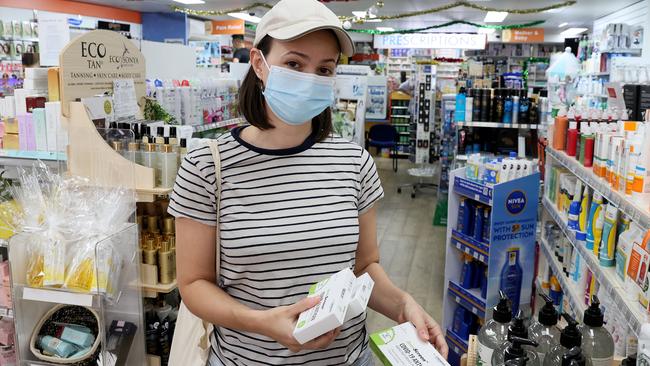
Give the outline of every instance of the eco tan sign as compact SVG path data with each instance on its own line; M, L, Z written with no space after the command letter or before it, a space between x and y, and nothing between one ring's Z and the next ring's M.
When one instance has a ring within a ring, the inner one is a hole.
M113 90L113 79L133 79L138 103L142 109L145 92L145 62L144 57L137 47L128 39L116 32L105 30L95 30L82 35L71 41L62 51L60 55L60 88L62 113L69 117L69 103L79 98L102 94Z

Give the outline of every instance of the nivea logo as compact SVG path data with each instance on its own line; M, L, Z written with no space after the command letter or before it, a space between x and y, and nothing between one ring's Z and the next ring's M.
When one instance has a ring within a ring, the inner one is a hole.
M521 191L517 190L510 193L506 199L506 208L509 213L513 215L520 214L525 208L527 200L525 194Z

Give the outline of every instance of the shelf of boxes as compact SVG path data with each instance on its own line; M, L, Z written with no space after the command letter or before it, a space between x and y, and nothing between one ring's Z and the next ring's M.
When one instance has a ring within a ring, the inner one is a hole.
M478 122L457 122L457 127L471 127L494 128L501 128L524 129L543 129L547 127L545 125L531 124L514 124L510 123L490 122L482 122L476 121Z
M575 232L568 227L566 219L546 196L543 201L543 206L569 240L572 245L579 253L600 285L600 289L608 294L625 319L629 328L638 336L642 324L646 322L646 316L642 310L641 305L626 299L626 294L623 287L623 283L617 275L613 267L604 267L600 266L598 259L592 251L588 250L584 244L580 243L576 240Z
M550 147L546 147L546 155L562 165L577 177L593 189L601 193L606 200L616 206L632 220L646 230L650 229L650 211L647 197L630 197L611 188L608 182L594 174L591 168L584 167L573 157L568 156L565 152L556 150Z

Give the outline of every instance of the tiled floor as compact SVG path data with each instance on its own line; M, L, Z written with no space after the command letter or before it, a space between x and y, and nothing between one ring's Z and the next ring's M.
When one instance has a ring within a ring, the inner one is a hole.
M441 324L445 255L445 236L446 228L432 225L436 197L435 193L422 193L412 199L408 188L401 194L396 193L398 185L415 182L416 178L408 176L407 169L412 165L400 159L399 171L395 174L391 168L391 163L389 159L375 158L386 196L378 203L378 238L381 254L380 262L396 285L410 293L437 321ZM371 311L368 320L369 331L373 332L393 326L393 322L382 315Z

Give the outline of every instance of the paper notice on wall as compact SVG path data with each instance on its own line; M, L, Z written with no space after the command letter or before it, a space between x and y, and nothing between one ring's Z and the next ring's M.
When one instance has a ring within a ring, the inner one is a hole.
M43 66L59 66L59 55L62 49L67 45L70 40L70 32L67 20L67 14L54 13L39 11L38 14L40 63Z
M135 117L139 110L137 103L137 98L133 79L119 79L113 81L113 92L114 114L115 118L118 119L124 117Z

